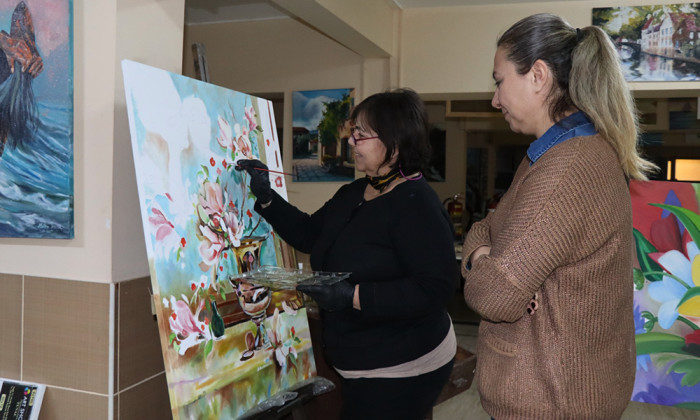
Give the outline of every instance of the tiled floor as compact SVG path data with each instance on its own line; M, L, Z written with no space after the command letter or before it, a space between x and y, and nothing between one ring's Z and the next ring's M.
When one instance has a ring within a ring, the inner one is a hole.
M479 398L476 381L474 381L471 387L466 391L434 407L433 412L433 420L490 420L490 416L482 409ZM690 410L635 402L631 402L620 420L700 420L700 411ZM476 353L476 342L478 327L474 319L474 314L466 308L458 295L450 305L450 313L454 321L455 332L457 336L458 344L471 352Z

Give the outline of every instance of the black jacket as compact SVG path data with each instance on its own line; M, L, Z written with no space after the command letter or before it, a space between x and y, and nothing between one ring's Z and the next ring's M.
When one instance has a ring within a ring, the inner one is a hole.
M458 275L452 227L448 216L438 197L425 180L403 182L388 193L369 201L362 199L368 181L360 179L342 187L324 206L312 215L307 215L277 195L265 210L256 205L256 209L291 246L310 255L312 269L318 271L352 272L349 281L353 284L360 283L360 299L361 311L350 309L344 311L323 313L323 334L327 357L335 367L345 370L362 370L391 366L413 360L434 349L445 337L451 324L444 305L455 292Z

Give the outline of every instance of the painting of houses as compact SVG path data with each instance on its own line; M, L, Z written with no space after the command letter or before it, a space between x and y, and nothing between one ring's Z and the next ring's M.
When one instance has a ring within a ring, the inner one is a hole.
M698 37L700 33L698 18L700 3L686 3L680 4L620 7L614 8L593 8L593 24L600 27L609 34L619 53L625 72L625 76L628 81L694 81L700 79L700 45Z
M294 92L292 104L293 108L293 180L298 182L331 181L347 182L354 179L354 158L348 142L351 133L348 121L351 109L354 104L355 89L332 89L328 90L300 91Z
M259 159L276 171L282 170L272 102L131 61L125 60L122 65L139 200L153 293L173 419L237 419L273 396L317 376L304 300L296 290L246 282L241 275L266 266L295 267L291 250L254 209L255 197L249 190L249 174L235 168L242 159ZM283 197L287 197L284 177L271 174L272 187Z

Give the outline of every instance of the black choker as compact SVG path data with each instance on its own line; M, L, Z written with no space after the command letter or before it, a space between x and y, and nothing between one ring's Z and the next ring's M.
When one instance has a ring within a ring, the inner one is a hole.
M382 176L378 176L374 177L368 175L364 176L372 187L380 192L383 192L393 180L399 176L399 169L393 169L388 173Z

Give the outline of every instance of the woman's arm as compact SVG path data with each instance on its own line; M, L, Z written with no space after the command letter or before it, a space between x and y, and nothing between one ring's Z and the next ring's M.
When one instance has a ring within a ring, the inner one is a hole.
M281 237L282 239L294 248L305 253L310 253L312 248L320 233L324 222L328 202L320 209L311 215L304 212L289 203L283 198L273 191L273 196L272 201L263 206L256 202L255 209L273 228Z

